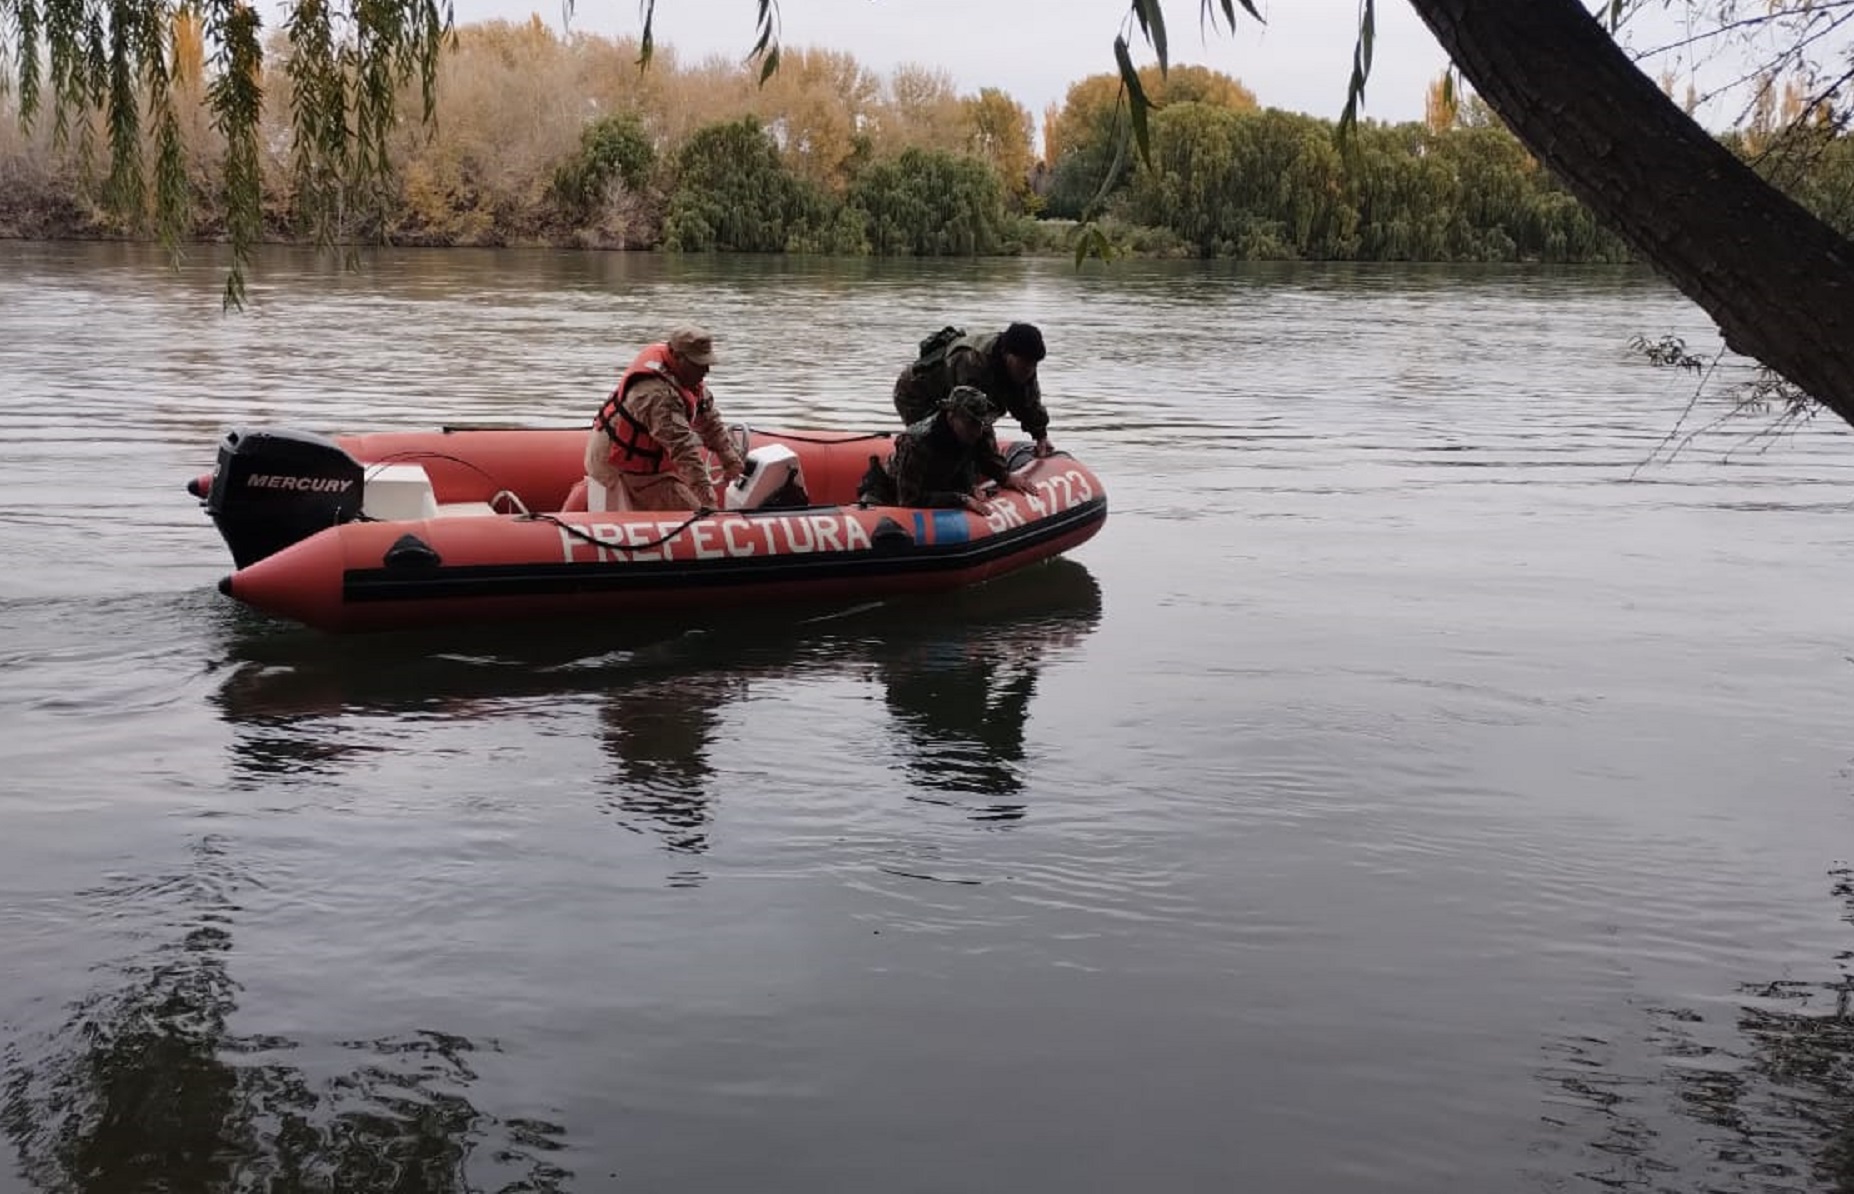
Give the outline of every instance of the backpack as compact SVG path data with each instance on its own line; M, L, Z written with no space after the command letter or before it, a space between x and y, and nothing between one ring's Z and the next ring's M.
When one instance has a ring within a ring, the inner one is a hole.
M868 467L859 483L858 500L863 506L878 505L894 505L898 503L898 490L892 474L886 469L878 456L871 454L868 458Z
M936 369L944 362L947 350L956 341L965 335L964 329L948 325L920 341L918 358L911 368L916 376L922 376Z

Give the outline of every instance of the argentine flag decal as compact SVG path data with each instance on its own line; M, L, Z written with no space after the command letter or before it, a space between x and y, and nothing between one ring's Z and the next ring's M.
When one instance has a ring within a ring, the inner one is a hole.
M970 537L967 522L963 511L946 510L914 511L915 537L916 543L958 543L968 541ZM930 541L928 534L928 521L931 516L933 532Z
M939 543L957 543L969 541L968 521L964 512L955 510L935 510L933 514L934 524L934 542Z

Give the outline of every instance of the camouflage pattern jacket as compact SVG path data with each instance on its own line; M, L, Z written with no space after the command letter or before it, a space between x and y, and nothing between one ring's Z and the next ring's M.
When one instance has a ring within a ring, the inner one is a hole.
M1001 352L995 348L1001 333L961 337L948 347L940 364L920 372L911 364L897 379L894 396L896 410L909 426L934 414L939 404L957 385L971 385L985 393L993 405L994 417L1009 413L1033 439L1045 438L1049 420L1036 378L1021 387L1010 377Z
M960 441L943 418L937 414L915 422L895 437L895 448L889 472L894 486L892 502L902 506L963 508L965 498L973 493L981 477L1002 483L1010 473L989 427L978 441L968 446Z
M717 504L712 480L701 450L704 445L714 452L723 468L740 469L741 458L711 400L705 400L698 408L695 418L691 421L682 397L668 380L648 376L634 383L625 396L626 409L645 426L665 452L664 471L677 473L710 506Z

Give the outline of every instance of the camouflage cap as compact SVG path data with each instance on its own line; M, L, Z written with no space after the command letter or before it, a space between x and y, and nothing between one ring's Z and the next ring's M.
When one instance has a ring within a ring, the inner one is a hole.
M696 364L710 366L715 365L717 358L714 347L714 336L705 328L697 325L685 324L672 329L667 338L667 345L672 352Z
M990 399L981 389L968 385L961 385L953 388L940 405L943 410L950 414L961 414L983 425L989 425L996 417Z

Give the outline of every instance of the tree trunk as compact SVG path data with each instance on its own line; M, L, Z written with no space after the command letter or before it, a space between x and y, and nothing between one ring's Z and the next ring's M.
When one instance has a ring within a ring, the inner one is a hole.
M1462 73L1533 154L1603 221L1715 320L1731 350L1760 360L1854 425L1854 246L1755 174L1677 107L1637 68L1579 0L1410 0Z

